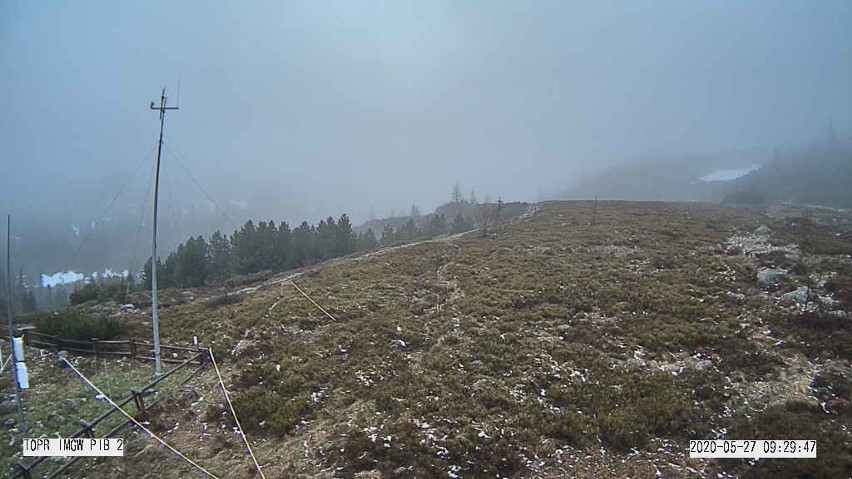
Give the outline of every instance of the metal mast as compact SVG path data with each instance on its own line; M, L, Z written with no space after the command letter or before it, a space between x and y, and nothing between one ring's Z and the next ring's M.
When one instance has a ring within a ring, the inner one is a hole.
M161 354L159 336L158 311L157 280L157 225L158 203L158 189L162 148L163 144L163 135L165 114L167 110L177 110L179 107L167 107L167 99L165 95L165 88L163 88L159 106L156 106L154 102L151 102L150 109L159 111L161 126L159 138L157 161L155 179L153 217L152 262L151 268L153 337L155 365L155 377L162 376Z
M12 311L11 265L10 247L11 243L11 215L7 215L7 256L6 275L7 297L7 317L9 334L10 356L10 369L15 381L15 395L17 407L19 426L22 439L26 434L26 427L22 403L20 395L21 387L18 376L18 371L14 348L14 335Z

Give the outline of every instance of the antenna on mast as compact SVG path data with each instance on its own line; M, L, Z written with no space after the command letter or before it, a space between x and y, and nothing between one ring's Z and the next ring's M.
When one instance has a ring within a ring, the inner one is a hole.
M167 98L165 95L165 87L163 87L159 106L155 106L155 102L151 102L150 109L155 110L159 110L161 127L160 130L156 168L154 194L153 221L152 255L151 259L152 311L153 337L155 365L155 377L162 376L162 371L161 356L159 336L157 282L157 264L158 260L157 251L157 225L158 203L158 188L163 140L164 120L166 111L171 110L177 110L178 106L172 107L167 106Z

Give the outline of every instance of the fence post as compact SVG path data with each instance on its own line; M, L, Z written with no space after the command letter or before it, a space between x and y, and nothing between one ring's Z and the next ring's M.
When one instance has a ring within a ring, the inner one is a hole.
M31 335L33 331L34 327L30 327L24 326L17 329L22 333L22 337L25 345L30 346L31 346L32 337Z
M96 361L99 357L99 346L98 341L99 343L99 338L91 338L93 353L95 357Z
M147 417L146 407L145 406L143 392L135 388L131 388L131 392L133 395L134 402L138 410L142 417Z
M80 418L79 422L82 427L83 427L85 435L89 438L93 438L94 437L93 428L91 424L87 421Z
M131 359L135 359L137 352L137 348L136 343L134 337L129 340L130 353L130 357Z

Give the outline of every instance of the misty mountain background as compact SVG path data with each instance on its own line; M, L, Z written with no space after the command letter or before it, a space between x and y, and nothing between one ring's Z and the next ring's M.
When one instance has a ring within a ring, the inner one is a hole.
M824 138L807 145L789 149L732 154L717 158L673 158L626 163L612 168L560 193L558 197L564 199L585 199L651 201L695 201L751 204L774 203L799 203L852 209L852 139L839 138L833 133ZM736 177L724 178L729 171Z
M663 1L642 3L568 2L262 2L240 3L162 0L142 3L9 1L0 3L0 144L4 145L0 178L0 213L13 215L12 270L34 285L41 273L138 270L150 252L151 190L159 121L148 107L165 85L170 104L181 108L167 114L160 189L160 246L165 254L192 235L230 234L247 220L310 222L346 213L356 227L372 218L406 218L414 203L425 215L447 202L456 181L467 195L515 202L557 198L724 201L743 189L746 199L846 204L841 188L852 129L852 45L847 27L852 23L852 4L845 1L728 3ZM763 167L732 182L701 182L700 177L719 170ZM838 145L835 153L820 154L830 135Z

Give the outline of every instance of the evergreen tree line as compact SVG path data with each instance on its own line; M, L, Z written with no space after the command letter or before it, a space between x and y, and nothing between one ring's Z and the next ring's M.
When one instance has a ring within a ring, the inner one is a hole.
M126 296L127 292L133 289L135 284L133 275L130 274L126 277L117 277L99 278L78 288L69 295L68 300L72 305L84 303L88 301L96 300L100 302L109 301L121 302L126 300ZM45 306L43 309L52 309Z
M31 289L26 287L23 273L19 273L14 279L11 288L13 318L37 310L38 306L35 295ZM8 293L7 292L6 278L0 275L0 320L6 321Z
M459 214L449 223L443 214L435 215L420 225L412 218L396 229L386 224L378 239L371 228L362 233L355 232L347 215L343 214L336 220L331 217L321 221L315 226L304 221L293 230L286 222L262 221L256 224L250 220L228 237L217 230L207 241L203 236L191 237L168 256L164 262L158 262L158 284L159 288L200 286L210 281L222 280L234 275L249 274L267 270L278 271L307 266L318 262L385 245L437 236L445 233L466 231L474 227L474 221ZM142 282L147 289L151 287L151 258L143 266Z

